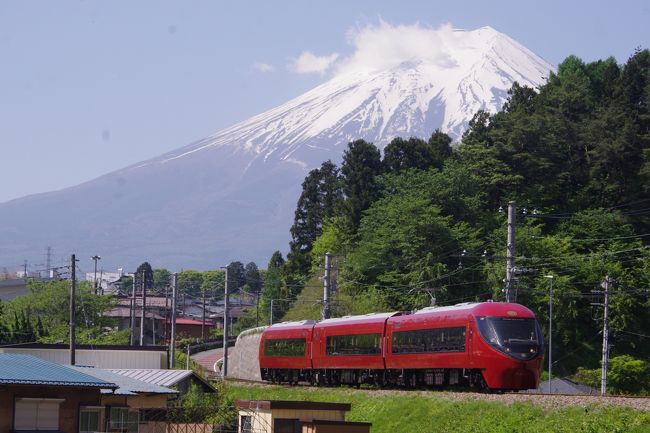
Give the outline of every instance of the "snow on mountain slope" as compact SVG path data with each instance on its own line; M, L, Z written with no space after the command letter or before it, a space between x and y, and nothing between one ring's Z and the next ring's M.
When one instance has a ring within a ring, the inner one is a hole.
M155 267L207 269L235 260L255 261L262 267L275 249L286 250L294 209L305 173L328 158L338 163L348 142L361 137L383 148L394 136L427 138L437 127L458 139L477 110L499 111L513 82L536 87L542 84L553 67L509 37L488 27L475 30L416 31L405 40L394 42L412 28L389 27L385 44L374 58L359 54L343 60L330 80L288 102L185 147L71 188L0 203L0 265L42 260L43 249L49 245L65 256L75 251L81 258L99 253L106 269L119 266L131 269L147 259ZM378 45L361 34L357 44Z
M303 147L336 147L361 137L382 147L396 136L412 135L426 137L437 127L455 138L459 138L471 118L479 109L497 112L505 101L507 91L515 81L533 88L543 84L552 66L509 37L489 27L485 27L474 31L453 31L445 42L454 50L448 49L443 63L438 59L434 62L415 58L406 60L387 70L373 71L343 71L325 83L280 106L221 131L194 145L183 148L154 161L163 162L211 147L235 146L269 158L289 160ZM306 161L299 157L294 161L311 167L319 161Z

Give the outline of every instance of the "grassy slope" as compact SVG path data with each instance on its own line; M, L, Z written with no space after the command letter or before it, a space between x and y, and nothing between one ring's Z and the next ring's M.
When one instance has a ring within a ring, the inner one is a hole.
M372 422L372 433L468 432L531 433L565 432L569 433L588 432L630 432L635 433L650 432L650 413L637 411L626 408L570 407L557 410L546 410L529 403L516 403L510 406L499 403L469 400L460 402L448 400L432 394L396 395L379 391L368 392L342 388L329 389L272 387L260 387L229 384L226 391L229 399L263 399L349 402L353 407L346 420Z

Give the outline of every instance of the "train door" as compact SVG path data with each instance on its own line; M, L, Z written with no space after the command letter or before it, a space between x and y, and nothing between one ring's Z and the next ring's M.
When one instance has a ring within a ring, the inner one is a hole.
M468 366L470 368L474 366L474 351L475 329L474 324L470 317L467 327L466 333L467 331L467 337L466 342L467 346L466 350Z

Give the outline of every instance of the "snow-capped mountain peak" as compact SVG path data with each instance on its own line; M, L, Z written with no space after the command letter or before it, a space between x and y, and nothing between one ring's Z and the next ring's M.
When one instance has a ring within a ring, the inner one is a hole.
M345 61L336 73L326 82L278 107L236 124L205 139L159 158L156 162L170 161L211 147L234 146L239 150L262 156L265 160L276 159L295 162L306 167L317 165L321 156L320 150L330 151L358 138L363 138L382 147L396 136L415 136L426 137L438 128L456 138L461 136L470 118L479 110L498 111L506 100L507 92L514 81L533 87L541 85L554 67L517 42L490 27L483 27L474 31L454 30L437 32L436 45L431 47L431 56L386 59L387 69L346 66Z

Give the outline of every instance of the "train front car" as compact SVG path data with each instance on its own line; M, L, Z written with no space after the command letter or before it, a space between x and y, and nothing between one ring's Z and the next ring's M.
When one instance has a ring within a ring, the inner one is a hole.
M301 381L311 382L311 344L313 327L316 322L312 320L306 320L297 322L285 322L273 325L265 329L260 340L259 356L260 370L262 380L270 381L276 383L297 383Z
M433 386L437 387L456 386L466 386L496 390L518 390L534 388L538 385L543 353L543 340L539 326L532 311L518 304L488 302L484 303L468 303L451 306L426 308L407 315L392 317L386 323L386 383L400 386Z
M488 388L503 390L521 390L537 388L542 368L544 349L542 332L533 312L522 305L509 303L482 303L473 308L472 315L477 328L472 351L474 368L480 369L484 380Z

